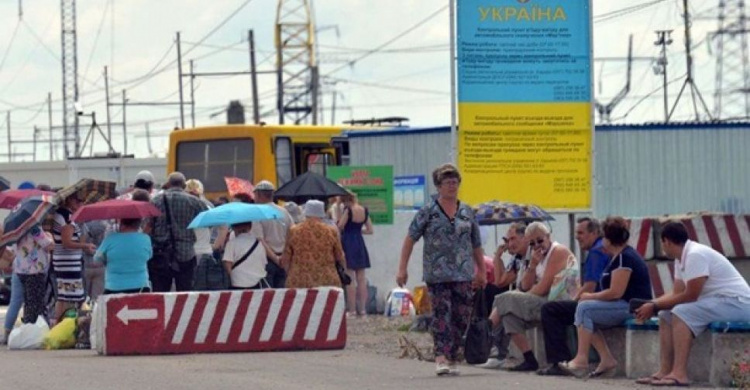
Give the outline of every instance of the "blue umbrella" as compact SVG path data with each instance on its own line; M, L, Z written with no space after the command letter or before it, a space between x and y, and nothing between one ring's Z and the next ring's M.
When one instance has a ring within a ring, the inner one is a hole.
M194 218L188 227L190 229L229 225L266 220L282 219L283 215L281 211L271 205L261 204L253 204L238 202L232 202L215 208L204 211Z

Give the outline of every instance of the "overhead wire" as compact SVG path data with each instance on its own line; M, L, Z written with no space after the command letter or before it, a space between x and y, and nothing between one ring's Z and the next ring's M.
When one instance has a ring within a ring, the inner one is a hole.
M6 61L15 41L17 34L21 24L21 20L18 20L16 24L14 29L7 47L0 62L0 72L1 74L4 67Z
M88 76L88 72L90 67L91 62L94 56L102 30L107 14L108 9L110 5L111 1L107 1L104 7L95 37L85 68L84 73L84 77Z

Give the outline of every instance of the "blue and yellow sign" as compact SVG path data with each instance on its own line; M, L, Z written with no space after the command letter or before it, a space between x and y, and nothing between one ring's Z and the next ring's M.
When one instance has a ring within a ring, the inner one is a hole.
M462 0L458 2L458 39L459 163L463 177L461 199L474 204L494 199L534 204L551 209L583 210L591 208L591 152L593 131L591 109L591 33L590 0Z

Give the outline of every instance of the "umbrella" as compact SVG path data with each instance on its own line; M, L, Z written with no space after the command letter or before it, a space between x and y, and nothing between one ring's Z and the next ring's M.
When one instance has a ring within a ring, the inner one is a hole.
M12 209L20 202L24 199L30 197L35 196L46 195L51 197L56 194L53 192L44 191L33 189L23 189L21 190L8 190L0 192L0 209Z
M104 200L113 199L116 195L116 183L112 182L90 179L81 179L76 184L66 187L59 191L57 193L55 197L57 205L62 205L67 198L75 194L85 204L89 204Z
M132 218L137 219L161 216L160 210L150 202L117 199L104 201L82 207L73 214L72 219L75 222L82 222L95 220L126 219Z
M253 198L254 186L247 180L235 177L225 177L225 182L227 186L230 197L234 197L238 194L245 194Z
M0 191L4 191L10 189L10 181L5 178L1 176L0 177Z
M276 191L275 197L282 200L313 199L325 199L335 196L346 196L350 194L341 186L335 182L319 174L312 172L308 172L299 176L285 184Z
M11 244L16 242L34 227L42 223L48 213L55 208L54 197L46 195L41 195L23 199L11 212L5 219L4 224L4 232L0 238L0 247Z
M277 219L282 219L282 213L276 207L265 204L252 204L240 202L231 202L202 212L195 217L188 227L190 229L217 226L223 226L257 221Z
M479 225L496 225L517 222L549 221L554 219L550 214L538 206L530 204L520 204L508 202L491 201L480 204L475 207L475 216Z

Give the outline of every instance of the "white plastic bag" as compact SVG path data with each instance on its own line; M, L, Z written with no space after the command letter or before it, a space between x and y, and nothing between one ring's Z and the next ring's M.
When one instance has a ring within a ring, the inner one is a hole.
M408 289L402 288L395 288L388 294L385 311L385 315L389 317L404 316L415 316L415 310L411 293Z
M97 350L98 340L99 322L100 311L98 302L93 303L93 308L91 314L91 319L89 331L89 340L92 350Z
M8 340L8 348L12 350L33 349L41 349L45 336L49 333L50 329L47 323L43 317L39 316L34 324L24 324L14 329L10 334Z

